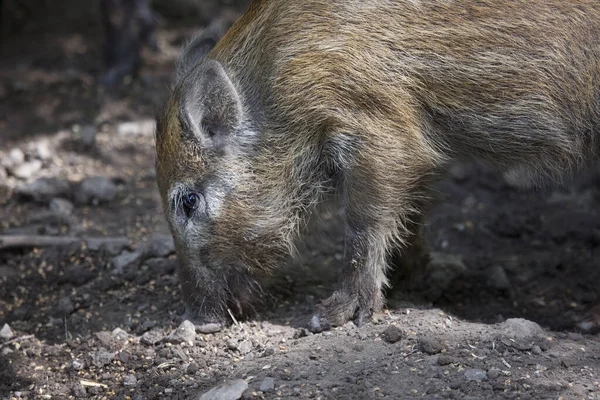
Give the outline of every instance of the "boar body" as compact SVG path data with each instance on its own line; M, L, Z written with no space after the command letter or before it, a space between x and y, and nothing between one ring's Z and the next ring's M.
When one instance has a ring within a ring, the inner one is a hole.
M177 83L157 123L157 172L159 189L182 264L181 273L185 299L196 317L203 323L224 323L228 307L239 314L259 287L254 278L279 266L291 252L299 231L317 205L329 194L339 193L345 210L345 267L336 290L309 323L314 332L354 319L360 325L383 305L382 290L386 285L387 256L394 248L410 245L429 197L429 188L451 159L470 158L502 170L526 170L531 177L561 177L584 166L599 156L598 129L600 118L600 3L595 1L383 1L270 1L255 1L218 43L208 30L185 48L177 72Z

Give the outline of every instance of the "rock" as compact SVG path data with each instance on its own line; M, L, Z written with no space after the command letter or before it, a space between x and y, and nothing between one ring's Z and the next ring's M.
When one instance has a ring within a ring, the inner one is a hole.
M9 169L17 165L22 164L25 160L25 155L21 149L17 148L14 148L0 160L0 165L8 169Z
M0 331L0 339L5 340L9 340L13 338L14 336L14 334L11 329L9 325L5 323Z
M36 158L32 160L28 161L10 168L11 174L16 177L23 180L28 180L42 168L42 162Z
M63 198L54 198L50 201L49 206L50 210L56 213L66 216L71 215L74 209L74 206L72 202Z
M195 327L193 323L188 320L185 320L180 324L178 328L167 337L166 340L171 343L180 343L184 342L188 343L194 341L196 337Z
M500 375L501 371L500 369L496 368L492 367L494 368L490 368L487 372L487 377L489 377L491 379L495 379Z
M251 352L253 347L251 341L247 340L246 340L239 343L238 346L237 350L243 355L247 354Z
M243 392L247 389L248 385L247 382L241 379L234 380L228 381L218 386L213 388L207 392L197 397L197 400L237 400L241 398Z
M126 375L123 379L123 385L126 386L135 386L137 383L137 379L135 375Z
M200 368L198 364L194 362L193 362L189 364L186 370L186 373L189 375L193 375L197 373L198 372Z
M173 272L176 270L178 263L177 259L171 258L151 258L144 261L144 264L147 265L153 276L158 276L168 274Z
M174 240L172 236L158 233L155 233L152 237L149 247L148 251L148 255L152 257L166 257L175 252L175 247Z
M388 343L395 343L401 340L404 335L403 331L401 329L394 325L389 325L382 333L381 335L384 341Z
M117 194L117 187L109 178L102 176L95 176L84 179L80 182L74 193L75 203L83 205L96 205L114 200Z
M422 352L432 355L441 352L444 348L444 346L440 340L436 338L430 337L423 337L419 339L419 345Z
M196 330L200 333L206 334L213 333L220 331L224 326L222 324L218 323L207 323L200 325L196 325Z
M111 333L111 334L114 339L118 341L125 342L127 341L129 336L127 332L126 332L120 328L116 327Z
M89 150L95 147L96 143L96 138L97 130L94 125L88 124L89 125L84 125L81 129L79 133L79 138L84 149Z
M121 253L125 249L130 247L129 239L125 237L117 237L109 239L103 238L90 238L86 240L86 244L88 249L94 251L102 251L105 255L110 256L115 256Z
M73 304L71 300L68 296L66 296L59 299L57 307L57 314L62 315L68 315L72 313L74 311L75 307Z
M162 341L164 336L162 331L158 329L154 329L147 332L146 332L141 336L140 341L142 344L149 345L154 345L159 342Z
M102 367L112 362L115 356L115 353L102 349L101 349L92 355L92 363L97 367Z
M104 331L100 331L95 334L95 335L98 339L104 346L109 348L113 346L114 342L114 339L110 332Z
M71 196L71 186L68 181L56 178L40 178L31 183L19 186L15 190L16 194L22 197L31 199L38 202L48 202L57 197L63 197L67 198Z
M113 257L111 261L113 266L113 272L119 275L124 274L130 274L139 268L142 261L143 254L137 251L131 252L127 251L123 251L119 256Z
M296 339L297 339L308 336L310 332L309 331L308 329L304 328L298 328L294 333L293 338Z
M71 365L74 370L78 371L84 369L86 366L86 362L80 359L75 359L73 360Z
M542 350L540 346L538 345L534 345L533 347L532 345L532 350L531 350L534 355L540 355L542 354Z
M489 286L495 289L500 290L505 290L509 289L510 285L507 275L503 267L499 266L493 266L488 274L488 278L487 282Z
M275 379L271 377L266 377L262 382L260 386L260 391L267 393L274 391L275 387Z
M479 369L467 369L464 374L465 378L470 381L482 381L486 379L487 379L487 377L486 372Z
M504 335L513 339L518 340L533 338L542 336L544 333L543 329L536 323L525 319L519 318L511 318L497 325L499 331Z
M43 161L45 161L51 159L53 155L53 153L50 149L50 148L49 144L47 140L40 140L35 143L33 150L34 156Z
M453 363L457 361L453 358L453 357L445 355L440 355L437 361L437 364L441 366L445 366Z

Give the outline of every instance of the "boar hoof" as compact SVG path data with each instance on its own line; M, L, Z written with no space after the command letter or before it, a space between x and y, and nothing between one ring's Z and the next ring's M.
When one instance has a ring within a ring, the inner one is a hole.
M359 296L353 296L340 291L335 293L321 304L319 312L313 316L308 325L308 329L314 333L319 333L330 329L335 326L341 326L350 320L354 320L355 324L360 327L369 321L372 315L374 310L378 308L379 301L376 295L372 302L374 304L362 304L358 299Z

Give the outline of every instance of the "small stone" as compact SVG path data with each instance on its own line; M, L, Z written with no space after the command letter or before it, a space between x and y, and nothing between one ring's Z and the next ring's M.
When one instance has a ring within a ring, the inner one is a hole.
M542 350L540 346L538 345L534 345L531 350L533 354L537 355L541 355L542 354Z
M404 335L403 331L401 329L394 325L390 325L383 331L382 336L383 340L387 342L388 343L395 343L401 340Z
M34 149L33 147L33 152L37 158L44 161L47 160L51 159L53 155L53 153L50 149L49 144L47 140L41 140L37 142L36 143Z
M243 392L248 388L248 383L240 378L236 380L228 381L218 386L213 388L207 392L196 398L199 400L237 400L241 397Z
M444 349L444 345L437 338L429 337L422 337L419 341L421 351L431 355L436 354L440 352Z
M149 256L154 257L166 257L175 252L175 246L173 237L170 235L166 235L158 233L155 233L152 237L149 250Z
M531 338L540 337L544 334L544 330L536 323L525 319L519 318L511 318L497 325L499 331L503 333L504 335L516 340L527 339Z
M294 333L293 338L296 339L297 339L308 336L309 334L309 330L305 328L298 328Z
M196 328L197 332L204 334L214 333L219 331L224 327L223 324L217 323L206 323L201 325L197 325Z
M495 379L500 375L501 371L500 369L496 368L490 368L487 372L487 376L491 379Z
M42 163L39 159L34 159L15 166L10 169L11 174L17 178L25 180L29 179L42 168Z
M193 323L188 320L185 320L180 324L178 328L167 337L166 340L171 343L193 342L196 337L195 327Z
M486 372L479 369L467 369L464 374L465 378L470 381L482 381L486 379L487 379L487 377Z
M178 260L174 258L151 258L144 261L144 265L147 265L153 276L159 276L167 274L172 273L176 270L178 264Z
M494 266L489 273L487 282L489 286L495 289L500 290L506 290L510 288L510 283L504 268L500 266Z
M188 375L192 375L196 374L199 370L200 368L198 364L194 362L193 362L188 365L186 372Z
M131 273L132 271L137 270L141 263L143 254L141 252L133 251L135 252L124 251L119 255L115 257L111 260L114 270L113 270L117 275Z
M262 382L260 386L260 391L267 393L274 391L275 387L275 379L271 377L266 377Z
M154 329L147 332L146 332L141 336L140 341L142 344L149 345L154 345L162 340L164 336L162 332L163 331L157 330L159 329Z
M71 193L71 186L68 181L56 178L39 178L31 183L18 186L15 190L15 194L24 198L39 202L48 202L54 198L59 197L70 197Z
M77 371L84 369L86 365L85 362L85 361L78 359L74 359L71 364L72 368Z
M438 365L443 366L445 366L451 364L455 362L455 360L453 357L445 355L440 355L437 361Z
M71 314L74 310L75 308L71 300L68 296L59 299L57 307L57 314L60 315L67 315Z
M63 198L53 198L49 204L49 209L54 212L63 215L67 216L73 214L74 206L72 202Z
M9 340L13 338L14 337L14 333L12 331L10 327L6 322L0 330L0 339L7 340Z
M102 203L109 202L115 199L118 190L116 185L108 178L103 176L95 176L84 179L80 183L74 193L74 199L77 204L88 205L92 204L95 205Z
M137 383L137 379L135 375L126 375L123 379L123 385L126 386L135 386Z
M18 148L14 148L0 160L1 165L7 168L11 168L16 165L23 163L25 160L25 155L22 150Z
M126 342L128 339L128 333L123 330L122 329L117 327L111 333L112 337L117 340Z
M251 341L247 340L243 341L238 344L238 351L243 355L250 353L251 352L253 347Z
M102 344L103 346L111 348L114 343L114 339L110 332L104 331L100 331L102 332L97 332L95 335Z
M93 353L92 360L93 364L97 367L102 367L111 363L115 356L115 353L102 349L101 349L94 354Z

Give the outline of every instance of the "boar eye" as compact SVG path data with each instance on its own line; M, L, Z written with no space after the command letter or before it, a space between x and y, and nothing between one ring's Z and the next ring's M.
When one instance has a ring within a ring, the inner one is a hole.
M182 199L182 203L184 211L187 217L190 217L193 211L197 209L200 201L199 196L195 193L192 193L194 192L183 195Z

